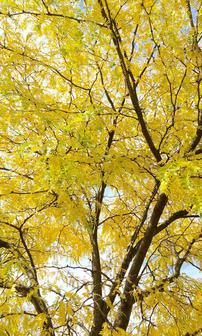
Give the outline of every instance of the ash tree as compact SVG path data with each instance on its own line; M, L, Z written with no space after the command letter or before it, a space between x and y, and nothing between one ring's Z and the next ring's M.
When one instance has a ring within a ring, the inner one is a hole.
M202 132L201 95L202 52L201 47L201 2L196 0L89 0L84 1L42 0L2 0L0 6L0 125L0 206L0 292L0 335L5 336L88 336L141 336L183 336L200 335L202 330L201 283L198 275L202 255L200 219L200 160L202 152L200 144Z

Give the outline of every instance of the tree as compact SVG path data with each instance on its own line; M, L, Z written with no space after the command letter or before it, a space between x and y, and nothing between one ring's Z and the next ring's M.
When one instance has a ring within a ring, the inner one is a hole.
M200 300L201 283L187 271L190 267L200 269L201 254L200 205L200 168L202 124L201 107L201 52L200 43L201 3L196 0L125 0L88 0L84 1L40 0L3 0L0 6L1 29L0 34L1 62L0 106L1 112L0 200L1 204L0 225L1 300L0 335L50 335L88 335L92 336L151 335L199 335L202 329L202 312Z

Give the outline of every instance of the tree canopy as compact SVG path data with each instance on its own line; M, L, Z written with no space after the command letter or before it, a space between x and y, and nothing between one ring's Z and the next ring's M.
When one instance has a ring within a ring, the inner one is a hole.
M201 2L196 0L71 0L1 0L0 9L0 126L0 206L0 292L0 336L7 336L88 336L159 336L184 336L199 335L202 330L201 280L193 276L193 269L199 270L202 257L200 218L201 140L202 133L201 94L202 53L201 48Z

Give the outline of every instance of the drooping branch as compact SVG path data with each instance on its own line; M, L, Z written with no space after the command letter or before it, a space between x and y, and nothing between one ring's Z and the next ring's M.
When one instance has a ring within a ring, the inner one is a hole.
M47 333L47 335L51 336L55 336L55 334L51 318L46 304L40 293L39 284L37 277L36 268L30 251L23 236L21 229L18 229L20 237L25 250L29 258L29 264L24 257L19 249L15 245L0 239L0 248L4 248L9 249L16 252L18 256L22 263L22 265L27 276L31 283L30 287L25 286L21 284L16 284L14 287L17 292L25 298L29 293L30 301L34 307L38 315L39 314L44 313L47 319L44 321L43 328ZM8 285L4 280L0 280L0 287L7 289L11 288L13 285Z
M81 86L77 84L70 78L63 74L62 71L58 70L56 67L46 63L43 61L39 59L20 51L16 50L13 49L8 46L5 45L0 42L0 48L6 50L15 54L21 57L27 58L29 60L35 62L35 63L44 67L48 69L60 77L69 84L69 85L82 90L89 92L90 88L88 88Z
M17 16L26 15L30 15L36 17L41 17L39 16L47 17L47 19L52 17L53 18L58 18L67 19L75 22L79 24L84 23L91 23L98 26L102 28L106 28L108 27L104 24L91 20L80 18L79 18L73 16L67 15L61 13L57 13L50 12L50 10L45 11L47 12L37 12L25 10L23 10L19 12L10 12L4 13L0 12L0 15L7 16L11 18Z
M19 284L13 285L6 282L0 279L0 288L7 289L9 289L14 288L17 293L22 297L27 297L29 294L29 299L30 301L33 305L37 313L38 314L45 313L46 317L46 321L44 321L43 330L47 332L47 336L55 336L55 333L53 328L52 321L48 312L47 306L46 305L43 299L36 293L36 289L33 287L29 287ZM37 316L36 314L32 314L33 316Z

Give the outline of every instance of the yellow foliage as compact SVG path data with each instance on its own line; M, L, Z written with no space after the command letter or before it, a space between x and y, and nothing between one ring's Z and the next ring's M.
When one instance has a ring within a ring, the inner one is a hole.
M201 3L197 0L75 0L69 1L1 0L0 5L0 76L0 290L0 335L23 336L37 335L56 336L68 334L74 335L135 336L162 336L194 334L201 328L201 305L199 272L202 258L200 225L201 205L201 54Z

